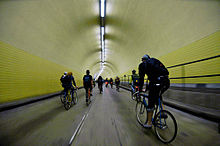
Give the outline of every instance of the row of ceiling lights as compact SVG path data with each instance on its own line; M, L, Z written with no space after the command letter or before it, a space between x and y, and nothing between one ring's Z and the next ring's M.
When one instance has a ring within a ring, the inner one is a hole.
M105 24L106 8L106 0L101 0L99 1L100 9L100 33L101 49L100 64L100 70L97 76L97 79L99 75L103 72L105 65L104 66L105 62Z

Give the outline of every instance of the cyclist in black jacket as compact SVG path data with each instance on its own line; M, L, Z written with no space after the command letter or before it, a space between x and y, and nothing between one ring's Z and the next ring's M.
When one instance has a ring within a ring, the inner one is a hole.
M92 96L92 90L93 80L91 74L90 76L90 71L88 70L86 70L86 75L84 75L83 80L83 84L86 91L86 96L88 94L88 90L90 90L90 96ZM88 100L86 97L86 102L88 102Z
M144 77L146 73L150 82L149 83L149 95L147 113L148 120L146 125L144 125L145 127L150 128L152 127L152 117L154 109L154 106L156 102L159 97L159 93L161 92L161 94L165 92L169 87L170 85L170 81L168 76L169 74L168 70L165 67L160 61L154 58L150 58L148 55L144 55L142 58L142 63L139 64L139 68L140 84L140 90L141 92L143 87L144 81Z

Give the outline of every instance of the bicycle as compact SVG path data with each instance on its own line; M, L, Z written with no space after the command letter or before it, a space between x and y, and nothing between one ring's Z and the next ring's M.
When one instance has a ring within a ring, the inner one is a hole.
M64 99L65 93L63 89L60 94L60 97L61 103L64 103Z
M86 88L86 105L88 106L90 104L91 100L91 94L90 96L91 92L89 87L87 90Z
M67 94L64 95L64 107L67 111L68 110L71 108L73 101L73 93L72 89L68 89Z
M103 90L102 88L102 84L99 84L98 86L100 93L101 94Z
M132 86L131 84L131 96L132 100L137 100L138 96L137 92L138 94L139 92L139 87L137 86Z
M120 92L119 91L119 86L120 85L116 84L116 91Z
M73 89L73 95L72 93L73 103L74 105L77 104L78 100L77 91L77 89Z
M113 82L110 82L111 88L113 88Z
M104 83L106 84L106 89L108 86L108 82Z
M166 144L172 142L175 138L177 134L177 125L176 121L174 117L169 111L165 110L164 110L162 102L162 96L160 95L158 99L158 103L156 105L156 109L155 107L154 114L152 120L152 125L154 126L154 130L158 139L164 143ZM141 100L137 101L136 108L136 117L139 124L144 127L144 123L145 125L147 122L147 107L148 105L146 100L145 99L149 97L147 94L137 93L140 98L139 99ZM158 110L159 108L159 112Z

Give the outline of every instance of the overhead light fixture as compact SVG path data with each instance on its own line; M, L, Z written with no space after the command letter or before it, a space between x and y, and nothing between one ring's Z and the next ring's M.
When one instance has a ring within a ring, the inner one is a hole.
M99 0L100 6L100 35L101 49L100 64L100 70L97 76L97 77L101 74L102 74L103 71L105 67L104 65L105 63L105 23L106 7L106 0Z
M101 17L105 17L105 5L106 1L104 0L100 0L101 2L101 15L100 13Z

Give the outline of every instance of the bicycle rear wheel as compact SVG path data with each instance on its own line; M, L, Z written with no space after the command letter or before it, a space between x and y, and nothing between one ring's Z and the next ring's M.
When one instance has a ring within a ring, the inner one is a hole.
M70 95L67 95L67 98L64 104L64 108L67 110L69 110L71 108L72 104L72 99Z
M136 104L136 116L138 123L142 126L146 123L147 119L147 111L145 106L143 102L142 101L138 101Z
M158 112L154 120L154 124L155 132L157 136L158 139L164 143L168 143L172 142L175 138L177 134L177 125L176 121L174 117L169 111L163 110L160 112Z

